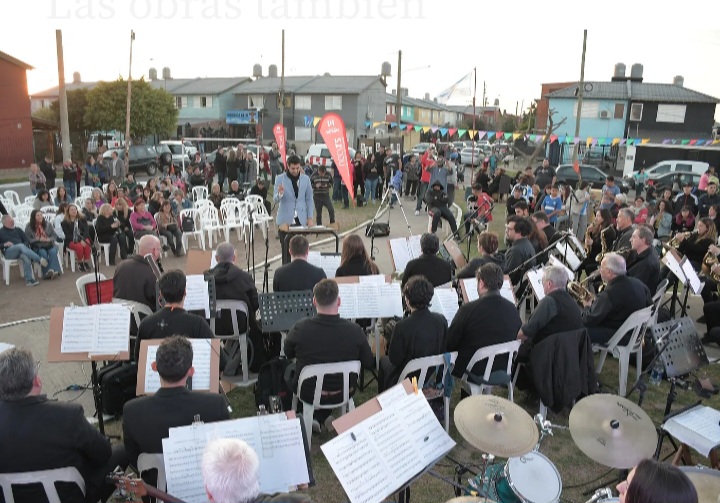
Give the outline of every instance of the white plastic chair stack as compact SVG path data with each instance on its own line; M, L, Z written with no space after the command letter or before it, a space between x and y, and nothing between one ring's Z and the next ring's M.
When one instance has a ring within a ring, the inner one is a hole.
M206 206L199 210L201 224L203 231L207 233L208 241L208 247L212 249L213 245L213 237L216 232L220 233L223 231L223 227L220 222L218 211L213 205Z
M244 200L252 205L252 217L253 225L258 226L262 231L264 239L267 239L267 235L269 224L270 223L274 222L274 218L270 215L268 213L262 197L258 195L248 195Z
M202 221L197 210L192 208L190 209L183 209L180 213L180 226L185 217L189 217L193 219L195 231L182 231L182 239L183 247L187 252L189 245L189 237L194 237L196 241L200 244L202 250L205 250L205 239L202 225Z
M208 198L208 191L207 187L203 186L197 186L192 188L192 196L194 201L207 200Z
M20 206L22 203L20 199L19 195L16 191L10 190L5 190L4 193L5 198L11 201L11 205L14 206Z

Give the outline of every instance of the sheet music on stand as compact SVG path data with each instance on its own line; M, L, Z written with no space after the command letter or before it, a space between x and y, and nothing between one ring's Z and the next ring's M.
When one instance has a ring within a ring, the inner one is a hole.
M532 290L538 302L544 298L545 294L544 289L542 283L542 277L543 275L542 268L535 268L530 270L526 274L527 278L529 281Z
M210 319L210 298L208 282L201 273L196 275L186 275L186 295L183 307L188 311L192 311L201 310L205 312L206 319Z
M705 456L709 457L711 451L716 447L720 446L720 411L714 409L706 406L699 405L688 410L669 419L662 425L662 429L681 442L686 444Z
M381 403L381 410L363 419L320 447L323 452L351 502L356 503L378 503L434 464L454 447L455 443L436 418L423 394L407 393L400 383L376 398Z
M471 302L480 298L477 289L477 282L476 278L466 278L461 280L461 285L463 292L463 297L466 298L466 302ZM511 281L508 276L504 276L503 286L501 288L500 292L501 296L514 304L516 302Z
M193 358L192 365L195 371L192 377L192 391L218 392L219 370L219 353L213 358L214 352L219 350L219 340L216 344L217 349L213 348L211 339L189 339L193 349ZM160 388L160 378L158 373L152 369L152 364L156 359L156 352L162 340L148 340L141 348L138 365L143 367L144 372L138 372L137 395L155 394ZM215 373L215 380L211 377ZM145 352L141 351L144 346Z
M549 258L549 265L563 267L568 275L568 281L573 281L575 277L575 272L555 256L551 255Z
M434 291L433 297L430 304L429 311L443 315L450 326L459 308L457 292L453 289L441 288L435 288Z
M341 262L341 254L337 253L323 253L315 251L309 251L307 262L324 270L326 277L330 279L334 278L337 270Z
M684 283L689 285L692 291L696 295L700 295L704 287L704 283L700 279L697 273L690 262L687 257L683 257L680 263L680 267L686 279L686 283Z
M347 319L389 317L397 316L402 317L403 313L401 288L399 283L390 283L362 282L358 283L338 283L340 302L339 317Z
M285 492L299 485L306 484L311 480L301 428L300 420L296 418L288 419L285 414L273 414L211 423L197 423L187 426L169 429L169 438L162 439L168 492L186 502L206 501L206 494L201 469L201 460L204 449L209 442L218 438L233 438L245 441L255 450L260 461L259 472L260 491L264 493Z
M582 260L575 252L572 246L565 242L561 239L556 245L555 247L560 257L567 261L567 265L573 272L572 277L574 277L574 271L578 270L582 262ZM572 240L578 249L582 249L583 245L579 241L573 234L567 237Z
M687 284L687 279L683 270L680 264L681 260L679 256L675 250L669 250L663 257L662 261L678 279L683 285Z
M60 353L82 353L108 355L129 351L129 336L131 311L129 307L121 304L99 304L91 306L72 306L64 308Z
M419 257L422 253L420 245L420 236L414 235L407 238L396 238L388 240L392 260L394 265L395 271L400 272L404 271L409 261Z

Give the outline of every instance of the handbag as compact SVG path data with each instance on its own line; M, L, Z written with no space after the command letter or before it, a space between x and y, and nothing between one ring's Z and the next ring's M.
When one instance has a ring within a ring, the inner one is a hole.
M382 237L389 236L390 232L390 228L389 223L381 222L376 222L367 225L365 232L366 237L374 236L377 237Z
M39 249L49 249L51 248L56 244L52 241L37 241L39 242L35 242L33 246Z

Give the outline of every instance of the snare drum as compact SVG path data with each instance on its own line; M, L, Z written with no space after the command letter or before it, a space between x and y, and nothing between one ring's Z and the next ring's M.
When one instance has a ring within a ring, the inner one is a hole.
M678 467L686 474L697 491L698 497L698 503L717 503L720 499L720 471L708 468L688 467Z
M560 475L554 464L545 456L537 452L532 452L520 457L509 458L504 470L504 477L496 482L497 495L507 494L503 487L508 487L517 497L516 501L524 503L554 503L559 500L562 490L562 484ZM502 503L506 503L506 499L501 499Z

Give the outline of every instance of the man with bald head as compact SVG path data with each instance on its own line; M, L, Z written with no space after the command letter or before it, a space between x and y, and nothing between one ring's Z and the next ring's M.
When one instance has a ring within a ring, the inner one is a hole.
M144 257L150 254L156 262L161 258L162 246L160 241L155 235L145 235L138 241L138 253L124 260L117 266L113 279L113 297L143 303L155 312L156 306L156 278L148 262Z

